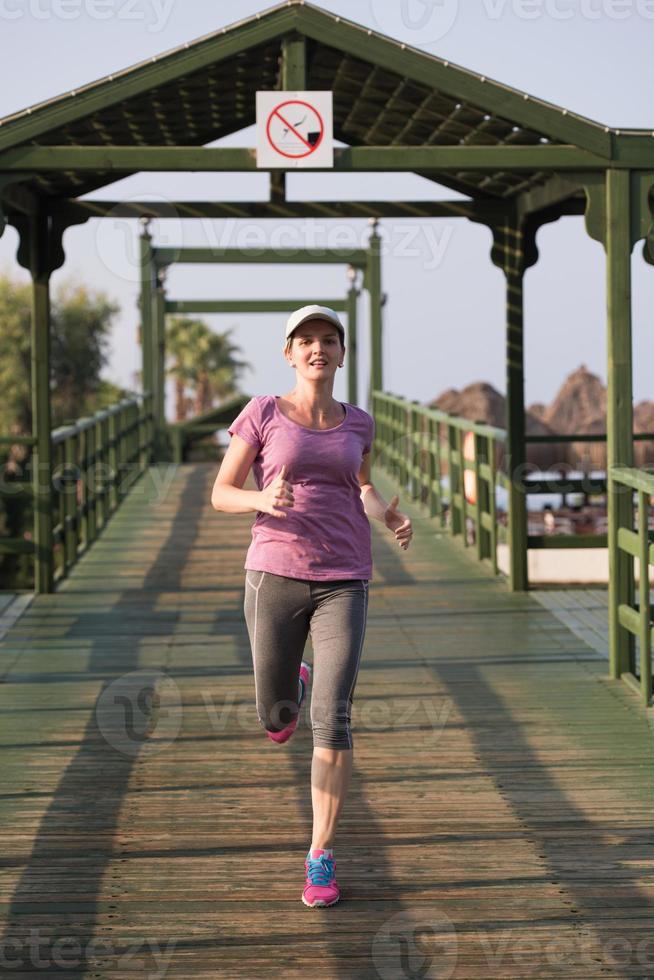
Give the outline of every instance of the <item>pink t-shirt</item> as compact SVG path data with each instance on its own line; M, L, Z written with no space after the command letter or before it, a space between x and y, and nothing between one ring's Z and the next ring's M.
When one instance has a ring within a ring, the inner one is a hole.
M252 540L247 553L244 568L290 577L315 580L372 579L371 531L361 498L358 477L364 453L370 452L374 437L374 419L366 412L353 404L345 403L346 416L340 424L330 429L314 430L288 419L279 409L275 396L259 395L250 400L227 430L260 450L252 463L253 478L259 491L270 484L278 474L283 463L288 464L285 479L293 485L294 506L285 508L286 519L258 511L252 529Z

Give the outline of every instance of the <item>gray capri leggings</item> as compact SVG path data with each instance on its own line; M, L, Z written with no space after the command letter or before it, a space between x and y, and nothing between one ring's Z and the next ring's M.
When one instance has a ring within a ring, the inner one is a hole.
M365 634L368 603L368 579L318 581L286 577L263 571L246 570L244 610L253 658L257 714L262 725L267 731L279 731L288 725L298 713L298 677L307 637L310 633L314 655L310 714L314 746L350 749L353 744L351 729L351 708Z

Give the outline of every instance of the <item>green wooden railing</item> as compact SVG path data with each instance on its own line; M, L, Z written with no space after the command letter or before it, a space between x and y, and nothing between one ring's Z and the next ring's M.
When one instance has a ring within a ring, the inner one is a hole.
M468 546L467 519L474 521L477 558L489 564L494 573L498 574L497 543L506 540L506 529L497 516L495 488L498 484L508 488L508 477L498 469L506 434L504 430L467 420L384 392L374 391L372 397L372 411L375 421L374 463L386 469L395 481L409 491L412 500L420 504L430 518L436 518L440 527L447 527L443 496L448 500L450 532ZM475 504L466 498L466 470L474 472L477 491ZM473 453L464 453L464 440L467 432L473 433ZM444 467L450 488L444 496L441 483ZM474 455L474 459L467 459L464 455Z
M48 553L35 545L36 533L30 538L0 538L0 553L28 553L51 566L55 583L66 576L73 565L94 541L133 484L144 472L151 460L153 425L150 393L125 399L105 409L52 430L51 437L52 478L46 496L36 493L34 473L28 485L5 482L0 487L0 495L16 497L20 495L30 497L34 502L34 523L42 507L50 514L53 549ZM36 439L30 436L2 436L0 445L21 444L34 446Z
M172 448L173 461L177 464L185 463L187 452L194 443L229 425L245 406L250 399L250 395L238 394L226 401L190 419L175 423L168 423L167 429Z
M615 559L629 556L625 569L617 567L617 561L610 561L610 574L620 573L620 588L610 589L609 630L626 631L627 644L617 642L612 646L616 653L611 667L613 676L619 676L637 689L644 704L649 705L652 701L652 647L654 636L650 598L649 566L654 564L654 532L649 532L649 500L654 494L654 473L635 468L611 467L610 476L617 486L636 493L637 499L637 532L631 527L621 526L616 529L615 542ZM634 558L639 558L639 601L637 607L634 599L635 589ZM637 638L639 642L640 664L637 672L635 647L632 637ZM621 647L628 650L627 662L623 663L619 653Z
M376 434L373 457L428 515L469 546L467 528L468 518L474 522L477 556L498 574L497 543L508 541L508 533L496 511L495 492L498 485L510 490L509 475L503 470L506 430L470 421L385 392L373 391L372 403ZM527 547L609 547L609 631L616 631L612 651L611 674L622 678L638 690L645 704L652 703L652 650L654 631L650 601L649 565L654 564L654 532L648 529L650 500L654 495L654 473L640 468L611 468L609 477L626 492L630 489L637 494L638 531L626 526L617 528L612 539L608 534L576 535L527 535ZM518 489L525 493L582 492L590 495L607 492L607 478L573 478L524 479ZM605 442L606 435L526 436L529 443ZM623 560L628 557L639 559L640 575L639 604L634 603L635 581L633 562ZM471 503L465 491L476 487L476 503ZM634 434L634 440L654 439L651 433ZM466 472L474 473L474 485L466 488ZM638 669L633 638L638 637L640 656ZM444 494L440 480L447 475L449 489ZM468 439L468 452L464 452L464 440ZM444 499L450 516L446 521Z

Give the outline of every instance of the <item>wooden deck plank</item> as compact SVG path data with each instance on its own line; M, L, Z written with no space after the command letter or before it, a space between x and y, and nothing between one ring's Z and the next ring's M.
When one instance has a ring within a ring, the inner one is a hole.
M44 977L27 942L35 929L47 958L57 938L69 937L65 976L265 977L273 971L292 977L638 977L654 975L651 728L648 714L626 686L609 680L605 658L592 646L592 619L561 621L561 614L601 615L602 601L591 589L576 597L508 593L502 583L415 511L413 546L403 553L379 524L373 525L375 563L366 640L353 709L354 772L335 847L342 902L328 910L307 910L300 901L304 858L311 836L310 771L312 730L306 705L295 737L284 747L268 742L256 718L250 649L242 613L244 562L252 516L215 514L208 503L215 467L200 464L152 472L116 513L100 538L55 595L36 597L0 642L0 742L4 778L0 793L0 908L4 941L25 956L21 977ZM152 688L149 738L127 724L126 703L146 680ZM399 935L404 937L413 958L402 965ZM374 476L387 498L393 492L383 475ZM424 938L410 947L416 929Z

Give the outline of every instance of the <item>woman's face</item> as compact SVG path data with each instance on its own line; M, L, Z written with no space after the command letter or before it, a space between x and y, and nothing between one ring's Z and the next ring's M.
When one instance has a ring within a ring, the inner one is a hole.
M335 326L322 319L307 320L293 331L291 347L286 359L304 376L314 379L333 376L342 360L345 350L341 344L340 333Z

